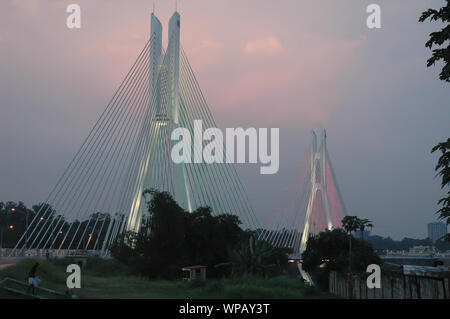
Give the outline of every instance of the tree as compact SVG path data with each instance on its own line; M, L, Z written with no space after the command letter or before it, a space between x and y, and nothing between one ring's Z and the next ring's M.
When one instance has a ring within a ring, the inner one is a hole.
M287 257L290 250L285 248L278 248L263 240L259 240L250 234L248 241L244 241L239 248L230 252L231 265L233 266L233 273L239 275L249 275L249 274L267 277L271 274L273 274L287 265Z
M10 201L6 202L0 202L0 248L7 247L14 247L14 246L25 231L28 224L34 217L34 212L26 207L26 206L22 201L17 202Z
M359 229L361 233L361 239L364 240L364 232L366 228L373 228L373 225L371 221L367 219L361 219L359 223Z
M434 21L441 20L445 26L439 31L431 33L429 39L426 43L425 46L432 50L432 56L427 61L427 68L433 65L439 61L443 59L444 65L440 74L439 79L450 83L450 44L447 45L447 47L443 46L445 42L450 40L450 0L446 0L447 4L438 10L434 9L429 9L423 12L418 22L425 22L429 17L430 21ZM433 46L438 46L438 48L433 49Z
M342 225L343 229L351 236L348 237L349 241L349 273L351 276L351 258L352 242L352 238L351 233L359 229L360 229L361 221L357 216L345 216L342 220Z
M255 239L251 232L245 232L240 228L241 222L237 216L229 214L221 214L213 215L211 207L200 207L189 213L179 206L170 194L151 189L144 191L144 195L149 195L147 199L148 215L138 233L134 232L127 232L118 237L111 250L113 256L129 265L139 273L152 278L159 277L170 279L178 277L181 273L181 267L202 264L208 266L208 277L218 277L228 274L233 267L218 267L220 266L233 266L238 274L253 274L267 276L275 272L287 264L287 250L274 247L267 242Z
M434 9L429 9L423 12L419 20L422 23L429 18L432 21L441 20L445 25L440 31L431 33L430 38L426 43L425 46L432 50L432 57L427 62L427 68L439 61L443 59L444 65L440 74L440 80L442 80L450 83L450 43L445 47L443 47L444 43L450 40L450 0L446 0L447 4L438 10ZM442 154L435 169L442 178L441 187L442 188L449 186L450 180L450 170L449 166L450 160L450 137L447 141L439 143L432 149L431 154L439 150ZM440 215L440 219L447 219L447 224L450 224L450 191L447 191L448 196L439 200L438 204L444 206L436 212ZM450 236L448 233L445 237L446 241L450 241ZM434 45L439 46L437 49L432 49Z
M328 279L328 272L331 270L342 272L347 272L349 268L353 269L356 272L364 273L368 264L380 264L381 262L379 257L374 251L371 245L366 241L356 240L343 229L335 229L331 230L327 230L309 238L306 249L301 256L303 260L302 265L303 269L317 278L313 281L324 289L327 289ZM353 258L349 258L348 242L352 239L352 252ZM349 262L353 263L350 267Z
M439 143L431 150L431 154L437 151L440 151L441 155L435 168L438 176L441 176L441 188L443 189L446 187L450 186L450 138L445 142ZM438 214L440 219L446 220L446 224L450 224L450 189L447 192L447 197L441 198L438 202L438 204L443 206L436 212ZM450 241L450 236L448 233L445 237L445 241Z
M302 265L305 271L311 272L323 265L328 269L343 272L348 271L348 264L349 260L348 255L348 243L350 235L343 229L336 228L332 230L326 230L308 239L307 246L302 256L303 261ZM380 263L379 257L374 251L371 245L366 241L357 240L353 238L352 243L352 253L354 258L352 258L352 269L356 272L365 272L367 265L371 263Z
M352 238L351 233L357 230L362 230L361 232L363 231L365 227L369 224L371 225L369 220L365 219L364 220L360 219L356 216L345 216L342 220L342 225L344 229L349 235L349 264L348 262L349 268L348 267L349 273L349 297L353 299L353 288L352 267L351 268L352 260L351 262L352 255Z
M230 214L219 214L214 216L210 207L200 207L190 213L181 208L168 192L160 192L152 189L144 191L144 195L149 195L147 199L148 215L138 233L129 232L124 234L117 239L111 251L115 257L131 266L139 273L152 278L159 277L170 279L180 276L182 267L201 264L209 267L208 276L217 276L222 275L223 269L213 267L216 265L230 260L229 251L235 250L246 236L245 232L239 227L241 223L238 217Z

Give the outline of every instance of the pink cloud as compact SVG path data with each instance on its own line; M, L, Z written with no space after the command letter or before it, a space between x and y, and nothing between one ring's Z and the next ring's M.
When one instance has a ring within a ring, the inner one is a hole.
M280 53L283 49L283 45L277 37L273 36L269 36L262 39L251 41L246 43L244 47L244 52L248 54L259 54L272 55Z
M363 43L362 39L340 39L328 31L306 28L309 24L303 22L299 28L287 28L283 21L289 21L289 11L273 20L250 17L246 14L244 5L240 15L235 16L236 22L228 25L226 15L213 15L217 10L227 12L233 8L224 2L219 10L212 4L209 13L189 7L190 13L182 14L182 42L205 95L218 117L236 117L251 121L256 121L256 125L275 122L279 125L299 123L323 123L338 105L341 94L336 86L342 73L355 56L357 48ZM147 40L149 33L149 20L150 4L147 13L137 10L132 11L122 2L104 8L90 1L81 2L85 21L80 32L69 32L64 24L64 2L56 9L47 3L45 10L51 10L44 18L52 23L45 24L50 35L44 39L46 47L60 47L57 60L70 62L76 70L81 70L106 91L115 85L127 71ZM36 9L35 0L10 0L15 7L32 12ZM173 12L171 8L159 15L164 27L164 42L167 42L167 20ZM127 17L120 15L126 9L130 11ZM94 23L93 17L105 17ZM5 38L0 33L0 42ZM315 15L309 14L305 19ZM198 3L203 7L205 2Z
M202 69L212 64L217 63L222 59L225 53L225 45L221 42L209 37L204 37L194 42L192 47L188 49L190 55L194 57Z
M300 122L316 125L322 125L338 104L340 98L338 88L332 85L356 55L357 48L365 42L363 38L348 40L316 39L311 36L305 35L301 43L308 43L308 46L301 44L299 48L286 48L275 57L271 56L256 58L252 55L245 55L239 58L239 73L234 74L233 78L222 79L227 82L213 84L221 86L223 90L214 92L213 100L219 102L226 113L239 111L240 116L249 119L254 119L269 124L278 123L278 125L293 124Z
M23 14L27 16L31 16L35 14L37 10L37 0L11 0L11 5L22 12Z
M201 38L197 46L192 49L192 50L194 53L201 52L207 50L213 50L222 49L224 46L224 44L216 40L209 38Z
M3 44L8 42L9 41L9 37L7 33L4 30L0 29L0 44Z

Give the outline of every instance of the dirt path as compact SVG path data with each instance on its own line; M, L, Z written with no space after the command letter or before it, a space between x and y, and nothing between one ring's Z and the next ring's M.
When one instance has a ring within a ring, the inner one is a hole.
M19 262L22 258L18 257L0 257L0 270L1 270L8 267L13 265Z

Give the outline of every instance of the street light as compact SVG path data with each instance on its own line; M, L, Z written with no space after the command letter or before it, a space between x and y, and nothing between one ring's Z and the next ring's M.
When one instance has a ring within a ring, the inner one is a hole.
M8 228L12 230L13 228L14 230L14 226L12 225L11 224Z
M28 212L24 211L17 211L18 212L23 213L21 214L25 215L26 224L25 229L25 241L24 246L25 250L27 249L26 246L28 242ZM11 208L10 211L12 212L16 212L16 208ZM11 229L13 229L14 228L11 224L10 228ZM12 228L11 227L12 226Z
M8 209L6 203L5 204L3 210L3 211L5 214L5 223L0 223L0 249L4 248L3 247L3 238L4 226L8 225L7 224L7 218L8 210L13 212L15 211L15 208L10 208ZM0 254L1 256L1 251Z
M87 247L88 247L93 235L92 233L90 234L89 235L89 236L87 244L85 249L87 249Z

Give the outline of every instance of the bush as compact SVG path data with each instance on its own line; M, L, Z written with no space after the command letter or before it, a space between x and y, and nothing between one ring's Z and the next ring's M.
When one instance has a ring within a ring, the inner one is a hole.
M173 279L181 277L181 268L185 266L199 265L199 264L208 266L208 278L221 277L229 270L222 268L214 268L216 264L230 262L229 251L235 250L246 234L239 226L241 222L236 216L229 214L221 214L213 216L210 207L199 207L192 213L184 211L175 201L169 193L152 190L148 190L143 193L151 193L151 199L148 203L149 219L144 221L139 233L126 233L119 237L111 249L112 255L119 260L126 263L140 274L149 278L156 278Z
M87 262L85 269L88 270L94 274L98 275L107 276L125 276L130 275L134 273L133 269L126 265L113 258L109 259L105 259L97 256L95 257L90 257Z
M367 265L372 264L377 264L381 265L381 260L375 252L370 244L365 241L355 239L351 236L341 229L334 229L331 231L327 230L309 238L305 252L302 253L303 264L303 269L308 272L312 272L323 264L330 270L334 270L344 272L348 271L349 261L349 237L352 241L352 270L356 272L365 272Z
M366 241L358 240L341 229L334 229L331 231L327 230L309 238L305 252L302 255L303 261L302 265L304 270L310 273L315 284L323 290L328 290L328 283L329 271L332 270L347 273L349 265L349 243L350 237L352 242L352 272L356 273L361 272L365 273L366 269L369 264L375 264L382 265L381 259L374 251L371 245Z

